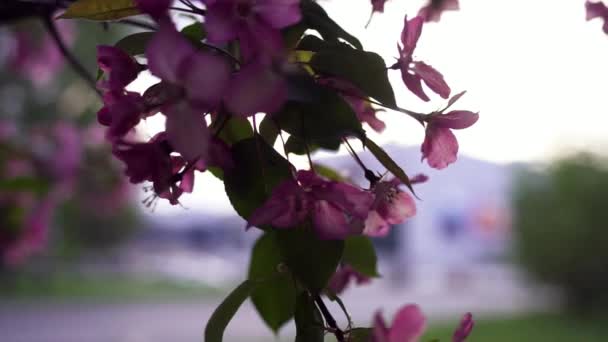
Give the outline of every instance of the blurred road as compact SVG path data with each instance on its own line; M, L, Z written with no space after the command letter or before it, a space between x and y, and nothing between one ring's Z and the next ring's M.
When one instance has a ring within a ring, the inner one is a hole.
M201 342L205 323L221 299L202 301L142 302L35 303L9 302L0 303L0 341L6 342ZM461 290L444 288L441 284L433 281L400 290L391 288L387 281L379 281L372 285L348 291L343 297L356 324L368 325L374 311L381 308L389 318L400 305L411 302L417 302L432 321L447 319L455 322L464 311L472 311L476 316L501 315L531 311L548 310L555 302L549 292L542 289L525 287L514 276L503 272L488 276L486 271L484 278L479 278ZM276 341L274 337L265 329L250 303L246 303L229 326L226 334L229 342L246 341ZM289 325L280 334L284 337L290 336L294 331ZM333 308L339 317L339 309Z

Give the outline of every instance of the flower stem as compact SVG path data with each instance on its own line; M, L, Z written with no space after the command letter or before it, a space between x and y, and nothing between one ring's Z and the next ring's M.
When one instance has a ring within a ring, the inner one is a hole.
M92 77L86 69L80 62L69 50L63 40L55 25L55 24L50 16L44 16L43 21L45 26L63 56L70 64L74 70L89 86L100 97L102 97L101 91L97 88L95 79Z
M346 340L343 331L338 327L336 322L323 301L319 295L316 295L314 299L322 314L328 326L332 329L335 336L338 342L345 342Z

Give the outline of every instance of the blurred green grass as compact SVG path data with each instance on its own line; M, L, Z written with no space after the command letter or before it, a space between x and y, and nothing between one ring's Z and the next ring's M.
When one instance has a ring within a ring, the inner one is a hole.
M191 298L216 298L223 293L220 289L196 283L181 282L158 279L146 279L123 276L101 275L88 276L65 273L60 273L46 276L26 274L13 275L9 278L3 277L0 281L0 299L7 300L121 300L145 300Z
M472 333L467 342L580 342L608 342L608 314L583 317L575 317L568 314L531 314L513 318L481 319L477 321ZM438 325L432 325L421 341L431 341L436 338L442 341L451 341L452 333L458 322L444 323Z

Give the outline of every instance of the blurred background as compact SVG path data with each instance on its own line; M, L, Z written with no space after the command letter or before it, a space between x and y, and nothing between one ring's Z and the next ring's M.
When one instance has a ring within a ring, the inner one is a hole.
M605 151L607 127L604 80L608 77L608 38L601 30L601 21L585 22L584 0L491 1L461 0L461 11L445 13L440 23L426 25L416 54L443 73L454 92L469 90L457 107L481 112L481 119L473 128L457 133L461 147L458 162L439 172L420 162L420 147L424 134L418 123L391 111L379 115L388 125L383 135L372 135L409 174L426 173L431 180L418 186L418 215L376 241L382 277L365 286L348 288L343 297L356 324L369 326L373 312L380 309L389 317L404 303L417 302L429 318L429 330L424 340L447 340L462 313L472 311L478 321L470 341L608 341L608 194L608 166ZM95 115L100 103L82 80L73 73L39 22L0 27L0 340L10 342L77 342L201 341L205 323L218 303L246 275L250 248L260 233L244 230L244 221L233 213L219 181L207 174L198 174L194 194L184 196L181 207L159 202L152 206L142 204L150 194L140 187L128 184L121 164L112 158ZM367 29L363 28L371 10L368 1L329 0L322 3L342 26L363 40L364 46L392 62L406 12L412 17L425 1L389 0L383 15L376 15ZM95 44L113 44L130 31L115 24L108 29L93 23L59 22L61 36L93 75L95 71ZM230 341L288 341L295 330L287 325L276 338L264 326L249 302L244 305L227 329ZM319 152L314 156L316 163L333 168L361 185L366 184L353 160L343 151L337 154ZM404 87L397 73L391 75L400 106L422 112L443 107L442 100L421 105ZM154 118L138 127L141 134L151 136L163 125ZM373 170L384 171L371 155L360 150L360 158ZM145 90L154 80L149 74L129 86L134 90Z

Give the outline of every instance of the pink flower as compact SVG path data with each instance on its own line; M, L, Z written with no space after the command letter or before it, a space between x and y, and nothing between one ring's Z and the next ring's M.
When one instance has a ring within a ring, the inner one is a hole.
M156 19L163 17L168 11L170 5L172 4L173 0L135 0L135 3L141 12L146 13Z
M253 62L242 68L232 79L224 98L227 108L232 114L245 117L253 115L260 112L271 113L278 111L287 99L287 83L283 76L278 73L271 65L267 65L259 62Z
M298 171L296 179L284 181L274 189L269 199L260 207L253 212L248 222L248 227L270 224L278 228L292 228L301 223L308 217L312 218L314 228L319 236L323 239L342 239L354 234L360 234L363 229L363 222L366 218L373 200L371 194L348 184L338 182L328 181L318 176L312 171Z
M389 181L380 181L373 186L374 201L368 216L365 222L365 227L364 234L375 237L379 237L386 236L389 232L392 225L400 224L407 219L413 217L416 213L416 206L414 200L410 194L399 189L400 182L396 177ZM410 180L412 184L424 182L429 178L425 175L420 174L414 177Z
M591 20L597 18L601 18L604 22L603 27L603 31L608 35L608 7L601 2L592 2L588 0L585 5L586 7L586 20Z
M459 326L454 332L452 340L454 342L464 342L470 334L472 330L474 325L474 321L471 313L466 313L462 318Z
M371 0L372 8L372 12L378 12L382 13L384 12L384 8L385 2L388 0Z
M336 294L340 294L347 288L350 283L354 281L357 285L368 284L371 280L370 278L356 271L352 266L348 265L341 265L336 271L330 280L327 286L332 292Z
M440 18L444 11L454 11L459 10L459 0L429 0L427 5L420 9L418 16L424 17L426 22L439 22Z
M361 122L365 122L373 129L378 132L382 132L386 128L386 124L381 120L376 117L377 110L373 108L369 102L365 100L365 95L353 85L346 81L335 78L331 78L326 78L318 79L319 84L325 85L334 89L341 93L343 97L349 104Z
M443 112L451 106L463 93L453 97L449 102L448 106L441 111L428 115L425 138L421 146L422 160L427 159L428 164L433 168L442 169L446 167L457 160L457 153L459 148L457 139L450 129L462 129L467 128L476 123L479 118L478 113L467 111L458 110L443 114Z
M105 46L101 45L97 47L97 60L99 68L108 75L106 81L101 81L99 85L102 89L113 91L122 91L125 87L136 79L141 69L135 60L129 55L120 49L110 46Z
M279 30L288 26L298 23L301 19L300 0L203 0L207 7L207 12L205 26L207 30L209 41L215 44L222 44L238 38L241 46L241 51L245 61L249 61L260 54L272 54L277 50L281 49L282 41Z
M121 138L134 128L144 116L145 108L141 96L137 93L133 92L109 91L103 95L104 106L98 111L97 116L99 123L109 127L106 133L107 138L111 141Z
M380 312L375 314L372 339L373 342L416 342L424 331L427 320L417 305L411 304L403 307L398 311L394 318L392 326L387 326Z
M422 62L413 60L413 54L415 50L417 42L421 34L424 18L419 15L408 22L406 15L404 27L401 36L402 47L398 43L399 58L396 64L391 67L393 69L401 69L402 78L407 88L422 100L426 101L430 100L422 88L422 80L432 90L443 98L449 97L451 90L440 73L432 67Z
M148 67L151 73L165 81L183 89L185 98L190 104L205 110L211 110L218 106L221 100L230 79L231 69L230 65L225 58L211 52L196 50L192 44L176 30L173 24L168 19L161 21L159 30L147 46L146 55L148 59Z

